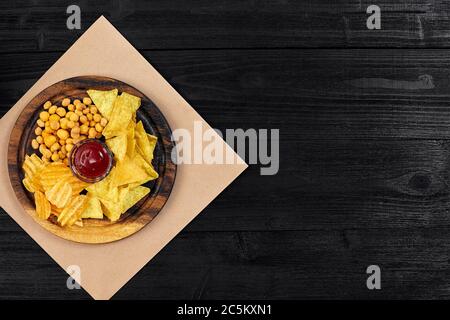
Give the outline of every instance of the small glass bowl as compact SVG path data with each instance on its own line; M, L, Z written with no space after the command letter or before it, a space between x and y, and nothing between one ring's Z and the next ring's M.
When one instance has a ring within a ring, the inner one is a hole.
M111 170L113 166L114 162L114 157L112 153L105 143L98 139L90 138L81 141L74 145L68 157L69 161L69 166L73 174L79 179L85 182L89 183L93 183L98 182L102 180L107 177ZM78 149L83 145L90 142L94 142L98 143L105 149L109 156L110 161L109 162L108 167L106 171L103 175L93 178L83 176L77 169L74 164L74 157Z

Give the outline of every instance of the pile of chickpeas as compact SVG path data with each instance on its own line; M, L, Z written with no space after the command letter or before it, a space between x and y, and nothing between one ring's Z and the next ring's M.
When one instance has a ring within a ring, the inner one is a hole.
M72 104L71 99L67 98L63 99L60 106L53 105L51 101L47 101L43 106L44 111L40 112L35 131L36 137L31 143L33 149L39 150L42 155L42 160L46 161L61 162L68 164L68 156L74 145L83 140L89 138L101 138L104 127L109 123L106 118L102 117L97 108L92 102L91 98L86 97L81 100L75 99Z

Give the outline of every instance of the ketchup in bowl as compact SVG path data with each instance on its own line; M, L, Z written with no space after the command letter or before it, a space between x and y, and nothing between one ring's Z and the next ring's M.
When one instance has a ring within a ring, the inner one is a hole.
M75 145L70 154L69 159L69 164L72 171L80 180L91 183L100 181L108 175L113 165L113 158L111 152L105 144L99 140L95 139L86 139Z

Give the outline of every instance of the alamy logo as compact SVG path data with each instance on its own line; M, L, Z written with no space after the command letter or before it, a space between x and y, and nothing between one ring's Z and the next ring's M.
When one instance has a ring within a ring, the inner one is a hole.
M81 29L81 10L79 6L77 5L71 5L67 7L66 12L66 13L71 15L66 19L66 25L69 30L77 29L77 30Z
M374 29L378 30L381 29L381 10L379 6L375 5L370 5L367 9L367 14L371 14L368 18L366 24L367 28L370 30L374 30Z
M70 275L67 280L66 283L68 289L71 290L76 289L80 289L81 287L81 270L79 266L77 265L70 265L69 267L68 265L66 272Z
M368 289L371 290L375 290L373 289L380 290L381 288L381 271L379 266L377 265L371 265L367 267L366 272L366 273L371 275L367 278L366 284Z

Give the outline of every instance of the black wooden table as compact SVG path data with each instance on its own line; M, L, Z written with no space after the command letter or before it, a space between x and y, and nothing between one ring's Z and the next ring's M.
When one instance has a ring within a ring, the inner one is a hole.
M215 128L280 128L280 172L274 176L259 176L259 166L251 166L122 289L114 298L197 299L402 298L450 298L450 201L448 185L450 176L450 4L444 0L386 0L230 1L203 0L193 1L85 1L77 1L82 11L82 30L67 30L65 10L73 1L26 0L5 0L0 2L0 115L4 115L29 88L100 15L104 14L123 34L197 110ZM86 291L66 289L66 273L4 212L0 216L0 298L88 298ZM375 3L382 8L382 30L366 30L366 7ZM382 290L367 290L365 269L372 264L381 266Z

